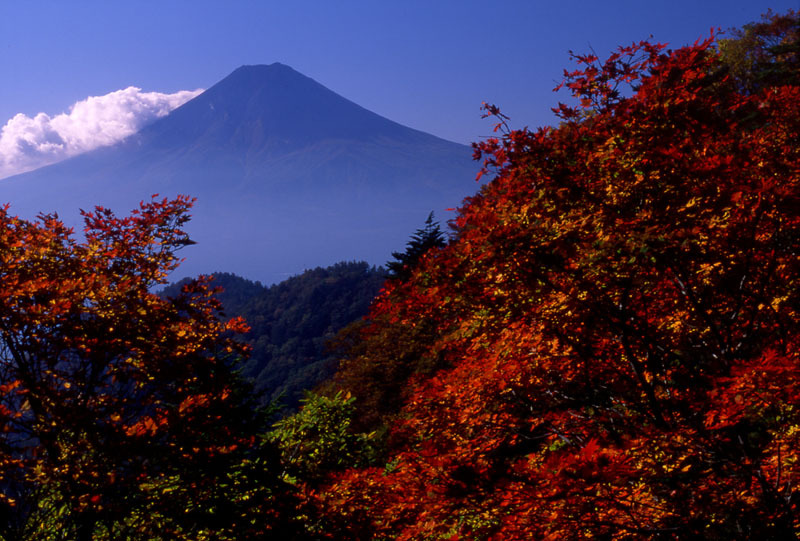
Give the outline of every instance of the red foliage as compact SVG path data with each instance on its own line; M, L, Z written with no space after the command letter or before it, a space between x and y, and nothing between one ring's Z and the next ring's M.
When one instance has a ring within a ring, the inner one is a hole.
M642 538L787 539L800 534L800 393L796 384L800 366L798 329L800 242L800 87L784 85L743 96L724 74L712 38L672 52L646 42L623 48L602 64L593 56L576 56L583 68L566 74L565 85L580 99L580 108L559 107L564 123L557 128L511 131L476 145L476 155L496 177L459 212L456 242L426 260L407 283L393 285L381 296L362 335L368 346L343 364L342 382L375 359L393 368L391 358L417 363L437 359L430 371L414 370L393 430L388 468L349 471L317 496L346 533L403 539L638 539ZM420 325L430 329L407 358L393 345L388 359L378 349L393 336L413 337ZM504 131L505 119L494 106L486 106ZM633 85L628 96L619 85Z
M178 531L191 537L211 521L221 536L245 511L234 499L232 474L247 455L233 455L233 450L253 448L253 436L259 425L231 365L232 359L247 352L230 334L244 328L240 319L223 324L207 278L188 284L177 298L164 298L151 292L179 262L173 252L188 241L181 227L188 220L189 198L145 202L128 217L119 218L105 208L86 214L85 241L79 243L55 216L42 216L36 221L23 221L0 208L0 430L0 505L9 538L19 538L27 520L44 532L48 527L72 539L89 539L100 525L117 528L111 538L133 528L137 537L157 534L179 539ZM244 507L265 505L255 488ZM227 506L230 517L219 521L220 505ZM251 524L267 527L264 520L254 519Z

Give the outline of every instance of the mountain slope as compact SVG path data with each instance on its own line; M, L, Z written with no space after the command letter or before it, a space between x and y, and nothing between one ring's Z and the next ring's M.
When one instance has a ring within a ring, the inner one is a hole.
M403 126L364 109L283 64L243 66L199 96L124 141L47 167L0 181L0 201L12 203L12 211L29 217L40 211L57 211L69 221L79 209L101 204L123 214L155 192L167 197L182 193L199 198L189 230L197 245L186 250L180 276L221 269L270 283L309 268L349 259L381 264L431 210L446 219L445 209L456 206L475 189L471 149Z
M226 317L243 316L251 328L250 332L240 337L252 348L249 358L242 368L242 374L253 381L255 387L266 400L279 398L282 404L295 408L304 390L312 388L330 377L337 366L337 354L329 348L329 343L340 330L366 315L369 305L381 288L385 279L385 269L372 267L363 262L341 262L325 268L318 267L268 287L228 273L215 273L213 285L223 288L216 296L221 303ZM176 296L183 285L182 281L165 288L160 294L164 296Z

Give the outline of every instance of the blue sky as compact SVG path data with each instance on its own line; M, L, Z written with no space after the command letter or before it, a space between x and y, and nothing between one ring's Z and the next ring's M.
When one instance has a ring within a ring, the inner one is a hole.
M146 90L168 93L209 87L242 64L285 63L355 102L400 123L466 144L490 133L490 122L480 119L480 104L484 100L498 104L512 119L512 127L536 126L553 122L549 109L559 98L551 91L568 65L568 50L585 53L590 47L603 56L616 46L650 37L677 47L707 35L712 27L730 28L755 20L769 8L779 12L800 8L800 0L725 0L495 1L340 0L228 1L172 0L125 2L76 0L72 2L22 0L0 4L0 125L18 113L56 115L80 100L133 86Z

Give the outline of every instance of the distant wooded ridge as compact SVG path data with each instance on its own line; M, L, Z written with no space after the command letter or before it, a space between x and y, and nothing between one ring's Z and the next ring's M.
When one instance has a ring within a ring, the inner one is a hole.
M342 262L328 267L311 269L269 287L230 273L214 273L212 286L222 288L215 296L221 303L226 317L243 316L251 330L240 337L252 349L249 359L241 367L242 374L253 382L263 401L274 400L290 408L296 406L304 390L310 389L331 377L337 368L336 355L330 348L330 342L341 329L365 316L371 303L384 283L386 272L382 267L371 266L364 262ZM164 289L160 295L168 296L177 294L182 286L190 281L186 279Z

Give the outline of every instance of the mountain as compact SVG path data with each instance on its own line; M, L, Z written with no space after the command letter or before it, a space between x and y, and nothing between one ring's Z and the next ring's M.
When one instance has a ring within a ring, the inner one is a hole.
M29 218L40 212L57 211L68 223L79 226L78 209L104 205L123 215L156 192L162 196L185 194L198 198L188 230L196 243L181 254L187 259L175 278L221 269L271 284L310 268L345 260L362 260L382 265L433 209L439 219L448 219L445 209L456 206L476 189L474 175L477 169L469 148L395 123L355 104L287 66L277 63L269 65L243 66L205 92L125 140L40 169L0 181L0 202L11 202L11 211Z

